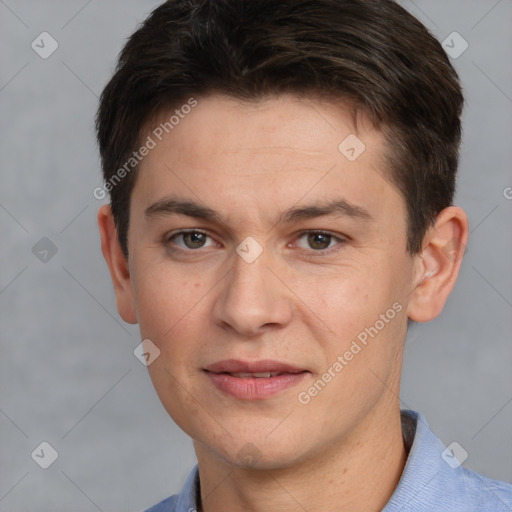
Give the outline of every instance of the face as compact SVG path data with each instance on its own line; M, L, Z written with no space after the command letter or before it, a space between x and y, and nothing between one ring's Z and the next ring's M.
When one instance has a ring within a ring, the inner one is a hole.
M407 311L414 274L414 261L406 250L406 207L398 190L384 178L384 136L361 118L355 130L353 117L339 105L288 96L247 104L219 95L197 98L197 105L143 159L132 195L129 232L129 274L134 312L143 338L151 340L161 353L147 368L163 406L180 427L198 443L228 463L243 465L248 451L259 467L282 467L309 458L348 438L372 415L378 418L398 396L400 367L406 330Z

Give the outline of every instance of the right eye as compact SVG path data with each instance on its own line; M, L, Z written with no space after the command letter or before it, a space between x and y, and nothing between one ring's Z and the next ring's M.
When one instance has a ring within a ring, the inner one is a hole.
M174 234L167 239L168 243L172 243L182 250L195 250L210 246L216 243L205 233L201 231L195 230L191 230L189 231L181 231ZM211 243L207 244L207 239L211 239Z

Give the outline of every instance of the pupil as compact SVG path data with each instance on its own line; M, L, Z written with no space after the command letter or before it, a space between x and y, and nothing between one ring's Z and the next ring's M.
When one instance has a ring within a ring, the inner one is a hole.
M193 232L189 233L185 233L184 236L184 240L187 247L192 248L200 248L204 243L205 239L205 235L201 233Z
M310 246L314 249L324 249L328 248L331 240L331 236L326 234L318 233L312 233L308 235L308 242Z

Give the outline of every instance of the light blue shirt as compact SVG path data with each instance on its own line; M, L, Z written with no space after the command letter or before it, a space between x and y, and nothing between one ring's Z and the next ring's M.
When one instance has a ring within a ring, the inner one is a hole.
M415 411L401 411L412 419L412 425L415 430L406 465L398 486L382 512L512 512L512 485L484 477L460 466L457 460L457 456L462 459L464 453L459 447L450 445L446 448L429 428L424 417ZM198 466L196 465L189 474L181 492L166 499L150 508L145 512L196 512L196 494L198 490L199 479Z

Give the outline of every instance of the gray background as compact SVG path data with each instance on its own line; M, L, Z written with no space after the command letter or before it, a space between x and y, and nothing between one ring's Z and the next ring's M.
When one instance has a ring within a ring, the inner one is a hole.
M101 182L93 125L98 97L113 70L115 57L126 39L157 1L0 0L0 106L1 180L0 195L0 315L2 338L0 365L0 511L138 511L179 490L195 460L191 441L170 421L153 390L146 368L134 357L133 350L140 342L137 327L125 325L117 315L109 274L101 254L95 216L100 203L91 193ZM422 411L444 443L459 442L470 454L464 466L495 478L512 482L512 348L512 232L511 168L512 76L510 61L512 46L512 0L406 0L402 4L427 25L441 41L457 30L470 46L454 63L461 76L467 99L464 142L456 202L468 211L471 229L470 242L457 285L442 315L432 323L415 325L409 331L402 390L402 406ZM44 471L31 459L31 452L43 441L49 442L60 454L54 464ZM59 48L46 60L34 52L30 43L44 30L58 40ZM32 247L45 236L57 247L56 255L48 254L46 263L35 256Z

